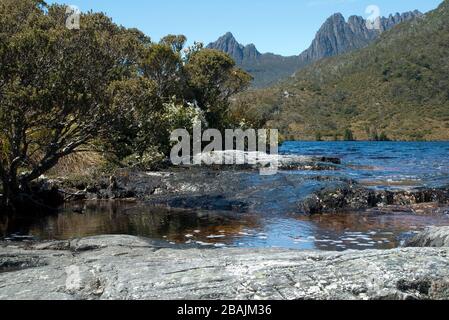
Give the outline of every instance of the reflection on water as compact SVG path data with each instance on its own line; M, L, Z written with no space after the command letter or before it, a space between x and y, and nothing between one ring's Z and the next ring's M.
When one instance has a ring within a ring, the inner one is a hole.
M11 235L29 235L42 240L51 239L60 240L106 234L127 234L171 241L180 243L187 239L186 235L190 232L194 233L197 239L211 242L211 235L232 234L237 234L245 228L258 228L258 222L255 216L248 215L242 216L237 213L229 212L198 211L174 210L163 208L146 206L141 204L122 202L90 202L83 204L69 204L62 208L60 214L39 219L19 218L11 219L0 222L1 234L4 238ZM197 231L201 229L201 234Z
M361 249L366 248L389 249L397 247L405 240L420 231L431 225L436 226L445 226L449 225L449 216L443 215L390 214L386 215L378 214L366 214L355 213L351 214L324 215L304 217L299 219L313 224L318 231L319 229L319 235L315 240L318 244L318 248L325 250Z
M53 239L59 240L106 234L127 234L163 240L174 243L216 247L230 246L243 247L277 247L307 250L312 249L339 251L350 249L362 250L375 248L387 249L399 246L402 240L429 225L449 225L449 216L423 216L403 214L396 215L350 214L316 216L308 217L244 214L229 212L172 210L147 206L143 204L120 202L93 202L84 204L68 205L57 215L36 220L22 219L3 221L0 226L3 237L14 235L31 236L40 240Z

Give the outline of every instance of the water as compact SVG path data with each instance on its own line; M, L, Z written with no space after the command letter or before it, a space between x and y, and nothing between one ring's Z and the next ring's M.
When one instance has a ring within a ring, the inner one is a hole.
M298 154L318 156L328 156L341 158L343 162L343 170L329 173L328 174L345 176L356 180L367 185L379 188L402 189L406 187L437 187L449 184L449 142L287 142L279 149L282 154Z
M274 247L307 250L315 249L334 251L341 251L349 249L362 250L375 248L380 249L389 249L399 246L403 240L429 225L449 225L449 217L416 215L405 213L393 215L387 215L352 213L308 217L288 216L277 216L231 212L227 211L223 212L172 210L150 207L141 204L121 202L94 202L86 204L78 204L84 206L85 214L78 214L73 211L73 203L62 209L60 214L42 219L30 220L19 219L10 221L7 234L11 235L12 230L17 235L31 235L38 239L54 239L59 240L106 234L127 234L163 240L177 244L189 244L202 247Z
M317 143L290 142L282 145L281 152L308 155L323 155L340 157L344 161L341 170L329 172L297 171L280 173L285 179L251 177L242 181L257 190L268 189L262 193L266 199L266 210L250 211L246 213L227 211L170 210L162 208L150 207L142 203L108 202L68 204L57 215L39 219L17 219L0 222L0 237L23 235L39 239L66 239L105 234L128 234L163 240L177 244L186 244L203 247L276 247L309 250L313 249L337 251L349 250L386 249L397 247L407 238L430 225L449 225L449 215L443 214L421 215L405 211L394 214L381 214L373 212L324 215L309 217L295 215L284 207L279 207L275 200L281 199L284 204L291 198L307 192L307 184L301 185L287 177L334 175L351 178L374 188L408 189L418 186L440 186L449 184L449 143L396 143L392 142L372 143L355 142ZM284 195L272 188L273 181L285 181L291 184ZM83 214L73 212L83 207Z

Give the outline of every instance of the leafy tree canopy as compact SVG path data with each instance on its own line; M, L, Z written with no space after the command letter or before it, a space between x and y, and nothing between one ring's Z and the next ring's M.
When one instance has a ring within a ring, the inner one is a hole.
M139 30L125 28L115 24L105 14L89 12L81 15L80 28L72 30L66 27L66 6L48 5L39 0L1 0L0 5L0 177L3 187L2 201L9 205L21 195L29 193L29 184L56 165L60 159L75 152L95 149L112 153L119 159L135 154L141 157L149 152L167 153L169 149L169 131L177 124L188 126L188 117L201 112L205 113L211 125L221 126L226 117L229 97L247 86L250 78L246 73L236 68L229 56L196 45L185 55L182 51L187 39L181 35L170 35L162 39L160 43L154 43Z

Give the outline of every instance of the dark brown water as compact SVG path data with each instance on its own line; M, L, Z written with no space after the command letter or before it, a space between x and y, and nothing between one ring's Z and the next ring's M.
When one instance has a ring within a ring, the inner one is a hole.
M0 223L1 235L6 238L18 235L41 240L55 239L59 240L106 234L128 234L163 240L178 244L189 244L209 247L279 247L305 250L312 249L340 251L350 249L360 250L377 248L386 249L397 247L408 237L430 225L449 225L449 217L445 215L420 215L403 213L384 215L355 213L306 217L288 216L269 216L265 215L229 212L170 210L162 208L149 207L143 204L120 202L94 202L83 204L72 204L62 209L58 215L34 220L24 219L11 220Z

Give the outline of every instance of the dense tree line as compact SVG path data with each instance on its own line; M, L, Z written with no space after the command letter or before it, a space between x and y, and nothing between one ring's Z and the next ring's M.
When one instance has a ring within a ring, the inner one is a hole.
M0 175L3 191L2 206L11 206L22 199L18 196L29 194L30 183L56 165L60 159L73 153L88 150L101 150L118 160L130 157L143 162L150 153L166 154L170 150L169 132L175 128L190 128L194 119L199 119L207 126L221 129L229 125L232 120L228 114L229 98L249 85L251 78L247 73L235 67L234 61L226 54L213 50L205 49L198 43L189 48L185 48L186 38L180 35L170 35L156 43L138 30L125 28L115 24L105 14L89 12L81 15L79 30L66 28L66 6L48 5L42 0L1 0L0 5Z

